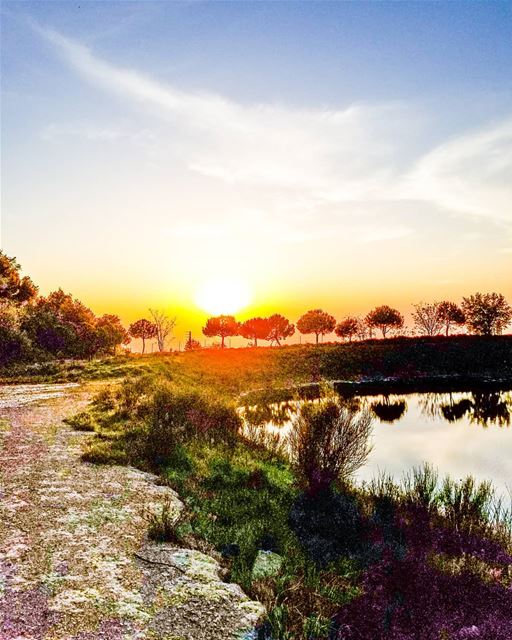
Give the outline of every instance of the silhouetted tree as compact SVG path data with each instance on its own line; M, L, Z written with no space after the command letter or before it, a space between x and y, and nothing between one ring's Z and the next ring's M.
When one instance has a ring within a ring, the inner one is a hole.
M359 328L359 320L354 317L347 317L340 322L335 328L335 332L338 337L352 341L353 337L357 335Z
M267 318L256 317L247 320L239 325L239 335L245 338L253 341L254 346L257 346L257 340L267 340L270 328L269 321Z
M225 344L225 338L227 337L239 335L239 325L233 316L227 315L219 315L221 316L212 317L208 319L205 326L202 330L203 334L208 337L221 337L221 347L224 348Z
M122 344L128 344L130 340L130 334L124 329L118 316L110 314L106 314L97 319L96 324L96 332L98 344L98 351L115 354L116 347Z
M197 350L201 349L201 345L199 341L194 339L190 336L189 337L186 342L184 347L185 351L188 351Z
M461 308L456 303L448 301L443 301L438 304L438 315L445 329L446 336L448 336L452 324L458 325L460 326L464 324L466 320L465 315Z
M157 344L160 352L165 351L166 343L172 334L177 321L176 317L168 317L163 311L150 309L150 313L157 330L156 331Z
M399 311L386 305L382 305L374 309L366 316L365 320L368 326L373 328L377 328L381 330L383 338L385 338L387 333L390 329L399 329L403 327L404 323L404 319Z
M269 328L267 339L280 346L282 340L292 336L295 332L295 326L288 321L290 320L279 314L274 314L268 318Z
M485 294L477 293L467 298L463 298L462 307L464 313L466 317L466 324L469 330L473 333L484 335L502 334L504 328L509 324L512 319L512 309L502 294L494 293L487 293Z
M156 324L148 320L143 318L131 324L129 328L129 332L132 337L142 339L142 354L146 353L145 352L145 343L146 339L154 339L157 335L157 328Z
M422 334L430 336L438 335L444 324L443 320L440 316L439 311L439 303L435 302L431 303L422 303L414 304L414 311L412 315L416 329Z
M334 317L320 309L317 309L309 311L299 318L297 325L298 330L303 334L310 334L314 333L316 337L316 345L319 341L319 336L331 333L335 329L336 321Z
M364 340L371 337L371 332L364 318L357 318L357 324L356 335L359 340Z
M20 267L15 258L10 258L2 251L0 251L0 301L10 302L16 304L21 304L34 299L37 293L37 288L29 277L26 276L22 278L20 275Z

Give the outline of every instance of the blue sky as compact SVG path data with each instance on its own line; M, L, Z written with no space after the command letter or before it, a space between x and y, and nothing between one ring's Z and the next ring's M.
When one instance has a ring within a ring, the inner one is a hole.
M369 304L389 301L400 306L435 297L459 297L480 289L498 288L511 298L512 224L512 2L307 2L161 2L3 2L2 7L2 245L19 259L45 291L63 285L99 311L113 310L130 317L151 304L185 309L193 305L193 293L211 273L224 279L234 272L252 289L255 308L280 303L293 315L304 304L329 305L336 314L363 312Z

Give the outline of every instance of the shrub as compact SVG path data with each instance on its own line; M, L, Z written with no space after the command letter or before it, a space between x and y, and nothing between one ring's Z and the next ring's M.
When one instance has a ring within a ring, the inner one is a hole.
M405 475L403 484L406 502L419 508L422 508L429 512L433 511L436 507L438 502L438 472L430 464L426 463L421 467L414 467L411 472Z
M148 537L158 542L179 542L185 534L187 529L184 517L171 500L165 500L158 511L147 509L144 514L148 524Z
M489 513L492 507L494 493L491 484L487 482L476 483L472 475L457 483L448 477L444 479L440 495L440 501L443 508L445 517L450 524L457 529L462 528L470 529L481 526L487 522Z
M64 419L64 422L79 431L95 431L96 423L93 416L90 412L85 411L77 414L71 417Z
M372 426L372 417L367 410L357 412L343 404L339 398L326 398L315 404L304 404L292 422L292 426L289 437L289 445L292 462L300 479L311 492L321 491L331 486L334 481L345 481L359 468L364 464L371 449L369 442Z
M145 458L156 466L166 465L172 456L173 452L178 445L191 441L204 441L210 443L223 443L232 445L241 426L241 422L234 406L223 402L212 395L194 390L184 390L169 383L161 383L155 389L149 405L149 414L145 436Z

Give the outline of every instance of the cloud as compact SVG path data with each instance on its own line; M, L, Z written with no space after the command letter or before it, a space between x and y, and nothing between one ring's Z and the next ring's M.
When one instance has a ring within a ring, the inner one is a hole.
M233 184L247 184L272 188L297 188L314 192L319 199L350 200L372 192L376 181L387 179L394 152L391 137L398 127L391 124L404 119L406 107L400 104L388 104L376 106L352 105L344 109L299 109L276 105L243 105L210 93L183 92L131 69L123 69L99 59L86 47L54 31L37 29L52 43L68 63L85 77L110 92L129 99L166 119L170 127L174 126L182 137L187 137L187 165L192 171Z
M501 222L512 224L512 118L497 125L453 139L439 146L418 160L411 172L403 178L400 188L404 197L415 199L427 200L451 211L481 216Z
M183 91L131 69L122 68L99 58L87 47L56 32L38 27L38 32L55 47L68 64L91 82L159 119L158 137L163 149L171 147L189 173L229 186L247 190L246 198L255 193L276 226L288 230L285 241L293 243L323 237L339 227L335 217L343 218L352 205L370 204L380 207L382 223L362 225L355 234L361 243L379 242L404 237L414 232L413 219L392 222L394 205L425 203L450 214L478 216L512 228L512 119L483 130L464 134L440 145L404 165L404 158L411 158L411 142L417 132L419 116L411 107L400 103L371 105L355 104L339 109L303 109L274 104L244 105L212 93ZM89 131L85 127L84 136L103 140L118 135L115 131ZM200 226L195 230L190 227L176 233L212 235L212 229ZM318 232L318 219L323 216L332 223L332 228ZM51 138L62 132L51 128L45 134Z

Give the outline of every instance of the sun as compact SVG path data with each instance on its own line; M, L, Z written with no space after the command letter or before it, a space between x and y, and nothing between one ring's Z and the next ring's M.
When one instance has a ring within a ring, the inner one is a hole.
M224 278L218 278L209 280L203 283L198 289L195 296L195 302L201 309L212 315L230 315L239 311L248 305L251 300L251 293L247 284L241 280Z

